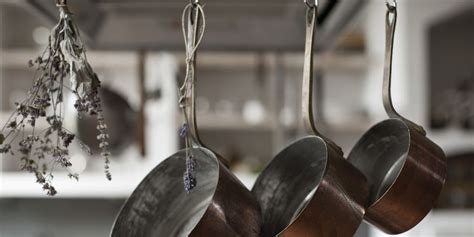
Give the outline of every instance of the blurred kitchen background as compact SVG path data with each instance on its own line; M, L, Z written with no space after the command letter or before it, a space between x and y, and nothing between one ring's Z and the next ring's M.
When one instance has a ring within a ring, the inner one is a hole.
M182 122L177 105L177 86L184 77L184 49L181 30L181 12L188 0L68 0L88 45L88 59L104 84L102 96L110 114L107 118L113 146L112 182L104 180L101 158L88 158L77 149L72 155L73 171L81 174L79 182L69 179L66 174L57 173L54 182L59 194L54 198L46 197L32 175L19 171L17 158L5 155L0 160L0 237L20 237L107 236L121 205L148 171L182 146L177 131ZM290 142L303 134L300 115L300 99L304 37L304 6L302 0L203 0L207 15L207 29L198 60L197 108L199 128L205 143L230 160L233 170L250 189L257 174L275 154ZM428 136L441 146L449 157L449 177L436 209L417 227L402 236L411 237L474 237L474 0L399 0L399 17L395 42L393 95L395 105L402 114L422 125L428 130ZM324 132L342 146L347 154L358 139L371 125L386 118L381 101L381 91L385 36L385 0L321 0L320 23L316 38L317 48L315 67L317 96L316 101L319 125ZM22 99L31 85L34 70L27 67L28 60L37 57L45 46L50 29L56 22L58 13L53 0L0 0L0 124L4 123L13 110L14 102ZM73 115L65 123L87 143L95 142L94 125L85 120L77 121ZM386 236L364 224L357 236Z

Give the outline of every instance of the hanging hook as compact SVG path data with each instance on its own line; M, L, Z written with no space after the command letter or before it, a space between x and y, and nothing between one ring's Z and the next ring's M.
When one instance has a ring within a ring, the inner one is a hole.
M67 7L67 0L55 0L57 8L58 7Z
M313 0L314 2L312 3L310 2L311 0L304 0L304 3L310 8L314 8L318 6L318 0Z
M392 11L396 10L397 6L397 1L395 0L386 0L386 5L389 11L394 12Z
M190 5L191 3L194 7L195 6L200 4L199 0L190 0Z

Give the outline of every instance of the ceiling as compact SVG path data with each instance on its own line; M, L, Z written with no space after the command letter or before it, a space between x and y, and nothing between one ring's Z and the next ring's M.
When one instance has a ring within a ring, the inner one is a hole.
M138 49L157 50L181 50L183 46L183 38L181 30L181 16L182 10L189 1L163 0L68 0L69 7L75 14L79 25L92 48L110 50L134 50ZM208 50L303 50L305 4L300 0L202 0L206 14L207 26L204 40L201 47ZM328 49L345 28L347 24L362 8L367 0L320 0L320 19L322 23L319 27L317 45L317 49ZM25 9L52 24L57 20L58 13L53 0L3 0Z

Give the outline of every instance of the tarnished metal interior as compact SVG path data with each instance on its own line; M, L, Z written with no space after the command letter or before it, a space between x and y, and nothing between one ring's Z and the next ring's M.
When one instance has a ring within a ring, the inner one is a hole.
M315 136L311 136L300 140L289 146L277 155L259 177L253 190L256 197L258 197L263 213L263 224L261 236L275 236L287 228L304 209L310 200L312 199L312 195L320 183L325 172L327 164L327 151L325 142L321 139Z
M116 237L135 236L188 236L198 223L211 203L213 197L217 187L219 176L219 165L217 159L211 152L201 147L201 149L193 149L196 161L196 177L198 181L195 190L188 194L184 190L182 181L185 168L186 151L184 150L175 154L163 162L150 172L144 180L139 185L123 207L119 217L117 218L111 234Z
M386 192L396 179L403 165L407 155L410 141L409 131L405 124L399 120L391 120L387 122L379 124L370 130L363 136L349 155L351 163L364 173L368 177L370 194L369 203L374 203Z

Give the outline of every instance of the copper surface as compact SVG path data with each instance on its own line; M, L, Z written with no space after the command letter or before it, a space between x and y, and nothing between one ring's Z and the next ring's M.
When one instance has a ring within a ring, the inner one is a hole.
M186 6L183 16L184 33L187 51L186 57L187 67L185 86L189 86L190 92L189 97L181 98L185 105L184 110L184 115L189 124L189 131L193 141L192 148L182 150L170 157L153 169L135 190L122 209L114 225L111 236L116 237L153 237L157 236L170 237L183 237L187 236L206 237L210 236L221 237L259 237L261 225L261 214L259 204L247 188L230 172L220 160L226 160L204 146L200 139L197 126L195 106L195 81L196 51L203 34L205 23L204 10L197 1ZM194 172L196 176L197 186L188 193L183 188L183 175L186 170L186 158L190 153L193 157L196 163Z
M309 133L314 134L298 140L287 147L276 156L267 166L258 178L252 190L262 209L263 223L261 237L283 236L288 237L348 237L353 236L361 223L364 215L364 207L368 197L368 186L365 176L351 164L344 159L341 149L333 142L318 131L313 116L313 43L316 23L317 1L314 6L311 4L307 5L306 28L306 41L303 77L302 108L305 127Z
M377 124L362 136L349 155L348 160L364 173L369 182L370 196L366 211L365 220L389 234L398 234L408 231L419 223L430 211L434 206L447 177L447 159L442 149L426 137L426 132L422 127L403 117L396 111L392 103L391 92L392 57L394 36L397 17L397 5L387 3L386 26L386 50L384 71L383 96L384 107L390 118Z

